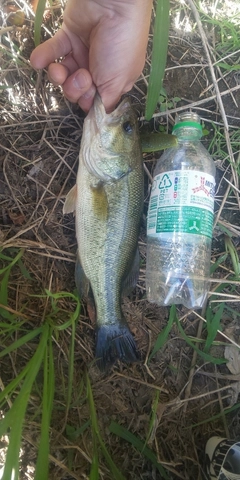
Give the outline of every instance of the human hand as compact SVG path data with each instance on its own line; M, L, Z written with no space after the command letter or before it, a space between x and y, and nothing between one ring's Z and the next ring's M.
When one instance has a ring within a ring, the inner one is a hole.
M72 102L77 103L83 110L88 111L92 104L97 88L107 111L113 110L121 95L129 91L141 73L144 65L151 14L152 0L68 0L64 14L62 27L53 37L37 47L32 53L30 59L32 66L38 69L48 67L48 75L51 82L55 85L61 85L65 96ZM52 63L60 57L64 59L59 63Z

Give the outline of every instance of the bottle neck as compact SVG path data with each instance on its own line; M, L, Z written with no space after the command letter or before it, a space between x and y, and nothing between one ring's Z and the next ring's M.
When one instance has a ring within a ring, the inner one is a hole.
M185 127L186 128L182 127L184 128L179 128L174 131L174 135L176 135L179 143L184 142L195 142L193 143L199 142L202 136L202 132L198 129Z

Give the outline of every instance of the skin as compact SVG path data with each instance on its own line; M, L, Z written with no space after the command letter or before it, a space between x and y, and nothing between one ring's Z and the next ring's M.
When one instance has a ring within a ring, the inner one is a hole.
M88 111L92 105L96 90L100 93L102 100L107 112L113 111L122 94L130 90L142 71L145 61L146 50L151 16L152 0L68 0L65 10L62 27L54 36L33 50L30 59L32 66L37 69L48 68L48 75L51 82L55 85L62 85L64 96L74 103L78 103L83 110ZM59 63L53 63L61 57L64 59Z

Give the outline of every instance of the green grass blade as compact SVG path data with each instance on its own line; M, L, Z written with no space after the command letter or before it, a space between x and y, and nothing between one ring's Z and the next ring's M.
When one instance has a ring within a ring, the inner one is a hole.
M0 437L5 434L10 427L9 443L3 475L3 479L17 480L19 471L19 454L24 417L26 412L27 405L33 384L35 380L43 359L47 343L48 337L49 326L44 324L42 335L39 344L35 353L31 360L29 362L29 368L20 392L18 395L11 408L7 413L5 417L0 424Z
M11 260L9 264L10 265L8 265L2 269L0 269L0 275L1 275L7 271L7 270L12 268L18 261L22 256L24 252L24 251L22 248L17 254L15 258L13 260L11 257L7 257ZM0 259L2 256L4 260L4 255L3 257L2 253Z
M211 275L216 271L219 266L220 265L225 262L228 256L228 255L226 252L225 254L221 255L215 262L212 266L211 264L210 272L210 276Z
M217 224L217 226L219 229L220 230L230 238L233 236L233 235L229 229L223 225L221 224Z
M203 358L205 362L208 362L219 365L226 363L227 363L227 360L225 359L217 358L210 355L204 352L195 346L194 344L185 333L177 317L176 318L176 322L179 330L182 336L188 345L189 345L197 352L199 356Z
M41 29L42 22L43 20L43 16L46 5L46 0L38 0L37 8L35 16L34 25L34 40L35 46L39 45L40 41Z
M1 393L0 391L0 406L1 406L5 403L6 399L5 401L6 396L10 394L15 391L15 390L26 375L31 367L31 362L28 362L27 364L18 375L18 376L9 383L8 384ZM39 330L43 331L43 327L40 327ZM12 351L11 349L8 351Z
M6 261L8 262L12 262L12 257L6 255L1 252L3 251L0 251L0 260ZM1 275L2 271L0 268L0 273Z
M230 253L231 258L233 266L234 271L236 276L238 277L240 274L240 263L238 253L231 239L227 236L225 236L225 245L226 251Z
M44 478L48 478L49 463L48 459L49 455L49 437L50 423L53 404L54 388L54 372L53 355L51 335L51 330L49 333L48 346L45 350L44 361L44 376L43 395L42 414L41 429L41 433L35 475L35 480L41 480Z
M126 480L125 476L122 474L113 461L101 437L99 431L98 433L98 441L100 445L102 452L107 462L111 472L113 475L114 480Z
M222 317L223 311L225 307L225 303L221 303L216 313L214 314L213 314L211 306L209 305L207 309L206 315L207 325L206 323L207 329L207 337L203 351L207 353L209 350L220 328L220 324Z
M153 356L160 350L167 340L169 333L176 318L176 306L174 305L172 305L170 311L169 319L167 324L165 328L163 330L158 336L153 349L149 357L148 361L150 361Z
M84 432L84 431L88 429L91 425L90 419L89 419L80 427L76 429L74 426L67 424L65 430L67 438L72 442L75 443L79 436L80 437ZM70 470L73 468L74 458L74 449L68 449L68 458L67 463Z
M126 480L113 461L101 437L99 430L97 418L94 401L91 386L90 380L87 373L86 374L87 396L88 398L90 413L92 428L93 436L93 440L95 436L96 437L98 441L101 448L103 454L107 462L114 479L115 480ZM93 458L96 454L95 450L94 453Z
M20 325L19 329L21 327L22 323L26 323L24 322L20 323L20 321L18 325L18 321L17 321L14 319L13 318L11 322L0 322L0 333L1 337L6 334L10 333L16 333L16 332L18 329L19 324L21 324Z
M240 65L230 65L226 63L222 62L218 62L216 65L219 67L232 72L232 71L236 71L240 70Z
M71 325L72 329L71 336L71 340L69 352L68 371L68 376L67 395L66 402L65 417L65 421L67 421L68 414L69 410L72 400L73 382L74 372L74 368L75 346L75 342L76 324L76 320L78 317L78 312L76 316L76 311L75 311L71 317ZM78 310L78 306L77 308L76 310Z
M26 410L27 402L26 400L20 404L18 410L18 418L17 422L13 423L11 430L10 439L6 457L3 478L4 479L18 480L19 468L19 454L21 439L22 430L25 412Z
M133 445L133 447L141 453L143 453L146 458L151 461L151 462L158 470L164 480L169 480L169 477L166 471L162 465L157 461L157 458L155 454L152 450L147 447L144 447L144 442L133 434L127 429L113 421L112 421L109 427L109 431L114 434L125 440Z
M91 467L89 478L89 480L98 480L99 478L99 467L98 452L97 439L96 435L94 435L93 440L93 451Z
M240 312L238 312L233 308L229 307L231 306L225 305L225 309L228 310L232 315L233 313L233 319L235 315L236 318L237 316L240 317Z
M87 395L88 400L89 404L91 423L92 432L93 444L93 448L92 461L90 475L90 480L98 480L99 476L98 463L98 454L97 441L99 437L99 431L96 412L91 386L90 380L88 374L86 373Z
M10 394L15 391L15 390L26 375L29 369L29 362L25 367L19 374L18 376L9 383L6 386L2 392L0 392L0 406L2 407L6 402L6 397ZM0 426L2 424L1 422Z
M66 411L68 411L70 407L72 396L73 383L74 365L75 347L75 343L76 323L73 315L72 322L72 327L71 340L69 356L68 380L68 389L67 400Z
M54 364L53 345L51 335L49 335L49 347L48 351L49 355L49 366L48 364L49 370L49 374L48 379L49 383L48 390L48 409L49 423L51 418L52 412L54 399L55 385L55 373Z
M149 427L148 431L144 445L143 449L143 451L150 440L153 432L154 430L154 426L156 425L157 417L157 409L159 402L160 391L157 390L155 393L155 397L153 402L152 405L152 409Z
M0 288L0 303L5 306L9 305L8 304L8 284L10 273L10 267L5 273L1 281ZM4 308L2 306L0 309L0 315L4 318L10 320L14 318L14 315Z
M224 417L228 414L234 412L232 411L239 410L240 408L240 403L237 403L231 407L227 408L219 413L213 416L202 421L197 423L198 424L193 424L189 426L184 428L184 430L191 428L192 428L208 423L213 422L224 416Z
M0 358L1 358L13 351L17 349L28 342L34 338L42 332L42 327L40 327L30 332L17 340L7 347L1 352L0 353Z
M19 319L16 314L16 318L11 318L11 320L7 322L0 322L0 333L1 337L7 334L8 339L12 334L16 335L16 332L20 331L26 331L25 324L26 324L26 320L19 321ZM24 327L24 328L21 327L25 326Z
M48 322L54 326L54 330L59 331L65 330L66 329L71 326L74 322L78 320L80 313L81 304L79 298L73 294L72 293L64 292L53 293L46 289L46 293L48 297L50 297L51 301L52 311L47 317ZM62 300L64 298L69 298L73 299L76 303L76 308L74 312L71 312L69 320L68 320L62 324L58 325L55 321L52 320L53 313L58 316L60 310L59 310L57 306L57 302L58 300Z
M44 353L46 346L48 330L48 325L43 326L43 332L39 343L35 353L24 370L26 371L25 378L24 382L20 391L11 408L7 413L4 419L0 423L0 437L5 434L7 429L18 423L18 412L21 405L23 402L25 406L25 404L28 399L31 392L32 385L35 380L43 358ZM6 389L1 392L1 396L5 396Z
M21 272L24 278L29 279L27 280L32 280L32 277L27 269L23 263L22 260L19 260L18 265Z
M158 0L156 10L156 15L154 25L153 43L152 52L151 68L147 95L145 115L146 120L150 120L154 112L162 86L167 57L169 26L169 14L170 4L169 0Z
M8 304L8 283L11 270L12 267L19 261L23 254L24 250L22 248L17 254L13 260L12 258L10 262L7 266L0 270L0 275L3 275L3 278L1 279L0 286L0 303L5 306L9 305ZM2 317L6 319L11 320L14 318L14 315L7 310L3 308L0 308L0 313Z
M75 441L78 437L82 435L84 432L91 424L90 420L87 420L82 426L77 429L71 425L66 424L66 435L71 441Z

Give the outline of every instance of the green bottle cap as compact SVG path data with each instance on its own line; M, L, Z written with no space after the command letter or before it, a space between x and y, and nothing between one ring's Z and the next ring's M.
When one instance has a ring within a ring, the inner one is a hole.
M183 121L178 123L173 126L173 131L174 131L179 128L186 127L190 127L195 128L201 131L202 131L202 127L199 123L192 121Z

